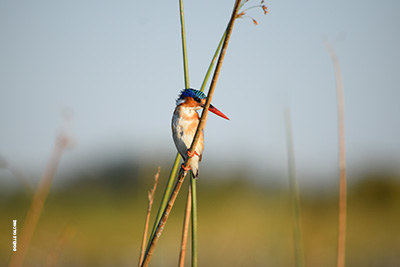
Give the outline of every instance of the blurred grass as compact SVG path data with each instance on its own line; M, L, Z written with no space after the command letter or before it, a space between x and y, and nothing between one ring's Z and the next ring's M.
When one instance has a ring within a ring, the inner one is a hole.
M141 171L134 169L127 171L114 170L95 177L84 176L74 179L69 183L52 189L46 203L26 259L30 266L43 266L49 253L66 227L70 225L78 230L61 253L57 266L130 266L137 263L147 206L147 192L151 187L155 168ZM290 196L287 190L279 187L248 183L243 175L226 179L219 179L224 173L218 173L213 177L202 177L198 184L198 200L199 236L198 245L200 266L239 266L294 266ZM359 179L349 186L347 266L400 266L400 177L382 173L375 173ZM334 266L336 262L337 216L337 188L330 192L309 192L300 196L302 209L305 266ZM12 220L17 218L20 231L31 197L21 188L20 192L0 194L0 266L6 266L12 252ZM185 202L185 193L177 198L176 206L172 212L169 224L164 231L152 260L151 266L176 266L179 258L180 235ZM159 187L165 186L166 174L161 172ZM155 206L160 201L162 192L159 191L155 199ZM217 183L211 183L212 179L217 179Z

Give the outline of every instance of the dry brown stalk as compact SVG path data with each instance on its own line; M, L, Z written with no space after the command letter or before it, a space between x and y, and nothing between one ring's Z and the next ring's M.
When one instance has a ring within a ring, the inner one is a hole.
M181 246L179 261L178 267L182 267L184 266L186 250L188 233L190 219L191 211L191 187L189 184L188 190L187 201L186 205L184 221L182 233Z
M58 165L63 152L67 147L70 143L70 139L63 132L57 137L53 152L48 165L39 183L38 187L35 192L29 209L25 219L24 224L21 231L20 240L18 243L18 251L13 254L10 261L9 266L12 267L18 267L22 265L30 244L41 213L55 174Z
M206 122L209 108L219 75L226 52L232 31L233 27L239 7L241 0L236 0L230 21L227 29L227 33L221 51L210 87L207 98L201 117L197 130L190 149L189 150L192 155L199 140L200 136L200 132L204 129ZM183 182L187 172L182 168L181 169L178 178L173 191L170 197L159 224L153 237L150 241L150 245L143 260L142 267L146 267L149 263L159 239L165 226L167 220L174 204ZM184 163L185 168L189 168L191 160L189 156Z
M73 238L76 233L77 229L74 227L70 225L68 225L60 236L56 244L53 249L48 256L47 259L45 266L48 267L56 266L58 260L60 256L62 251L67 243Z
M143 260L146 243L147 235L148 231L148 227L150 219L151 210L154 199L154 197L156 189L158 182L160 171L160 167L158 167L158 170L156 174L155 175L155 179L154 184L152 190L148 192L148 208L147 212L145 225L143 237L141 250L140 253L140 257L138 266L140 266Z
M338 237L338 245L337 266L341 267L345 266L345 257L346 235L347 207L347 192L346 163L345 140L344 117L344 97L342 80L342 76L339 63L338 58L332 46L327 42L325 42L327 48L332 60L334 67L337 93L338 115L338 125L339 147L339 175L340 179L339 186L339 214Z

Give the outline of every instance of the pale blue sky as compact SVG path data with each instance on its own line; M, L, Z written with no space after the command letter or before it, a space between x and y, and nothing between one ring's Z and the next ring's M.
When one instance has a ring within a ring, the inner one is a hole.
M400 30L399 1L285 1L265 1L271 13L264 17L260 8L247 12L260 23L254 27L250 19L239 19L236 24L212 103L232 119L227 121L210 115L206 130L206 147L203 165L244 163L247 169L286 171L286 148L283 118L283 108L291 107L297 165L300 174L306 175L310 170L329 175L337 169L337 139L336 94L333 66L323 40L330 40L336 50L342 70L345 94L346 138L349 168L362 164L388 160L394 165L400 165L400 87ZM67 107L74 113L74 119L69 129L77 145L64 156L62 165L71 166L94 153L105 158L120 149L141 153L146 158L154 158L158 154L174 156L176 152L171 136L170 121L177 95L184 86L183 78L178 1L0 1L0 154L12 164L22 168L41 168L45 165L55 136L61 125L60 111ZM191 88L199 88L212 55L227 23L233 6L233 1L184 1L185 11ZM252 0L247 6L260 3Z

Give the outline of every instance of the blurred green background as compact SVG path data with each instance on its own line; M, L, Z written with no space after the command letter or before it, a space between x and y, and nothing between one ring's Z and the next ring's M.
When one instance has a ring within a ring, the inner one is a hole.
M147 206L147 191L151 188L157 167L126 162L85 172L70 177L58 175L46 203L25 262L25 266L43 266L54 253L57 244L64 241L56 266L131 266L137 264ZM198 181L199 251L199 266L294 266L294 258L291 202L285 177L275 177L279 183L259 183L248 180L246 171L237 171L235 175L229 175L221 168L209 169L204 167ZM400 266L400 177L392 173L371 171L350 179L348 205L347 266ZM332 184L315 189L300 188L301 210L305 260L306 266L336 266L336 254L338 207L338 184ZM0 190L1 211L0 224L0 266L6 266L12 253L12 219L18 220L18 229L21 230L32 194L17 185L11 193L9 186L2 186ZM186 180L151 262L151 266L176 266L178 261L184 207L187 190ZM169 172L169 166L162 166L153 211L153 215L157 210ZM1 179L9 182L15 178L3 170ZM65 231L70 234L67 239L61 237Z

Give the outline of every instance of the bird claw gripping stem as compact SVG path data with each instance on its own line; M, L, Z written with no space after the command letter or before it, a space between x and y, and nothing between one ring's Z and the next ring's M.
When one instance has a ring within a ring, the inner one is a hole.
M195 153L190 153L190 152L189 148L187 151L187 155L191 158L195 156L195 155L198 156L200 155L195 151L193 152Z
M185 166L183 163L181 166L181 168L185 171L191 170L191 167L190 166L186 167Z

